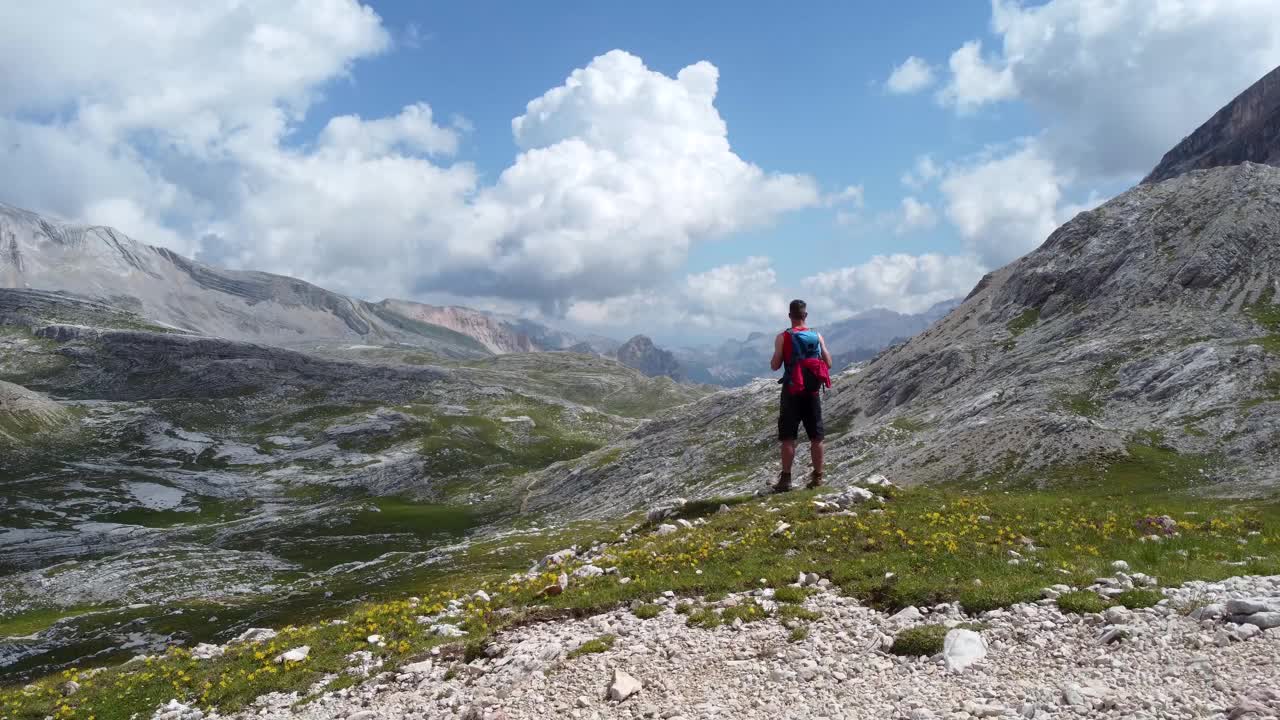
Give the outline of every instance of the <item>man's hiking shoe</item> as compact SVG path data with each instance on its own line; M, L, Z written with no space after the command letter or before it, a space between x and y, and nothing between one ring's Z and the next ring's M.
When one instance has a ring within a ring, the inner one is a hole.
M825 484L823 476L821 473L813 473L809 481L806 486L807 489L815 489L821 487Z
M779 493L791 491L793 489L791 477L790 473L781 473L777 482L777 483L770 487L775 493Z

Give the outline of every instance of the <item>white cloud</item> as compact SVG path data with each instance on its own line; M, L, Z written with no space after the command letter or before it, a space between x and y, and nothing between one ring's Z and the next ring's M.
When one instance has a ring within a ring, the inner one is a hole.
M889 91L896 94L910 94L918 92L932 85L934 81L933 68L921 58L914 56L910 56L900 65L894 68L885 84Z
M848 206L855 208L861 208L864 204L864 197L865 193L863 185L851 185L836 193L829 194L823 198L823 204L829 207Z
M892 254L875 256L864 263L818 274L802 281L802 287L817 294L811 305L825 310L824 314L836 317L847 316L864 309L883 308L906 313L922 312L937 303L963 296L968 293L985 272L985 267L978 258L966 256Z
M919 191L941 175L941 170L935 163L931 155L918 156L912 169L904 173L901 177L901 182L908 187Z
M937 216L931 205L912 196L908 196L902 199L899 218L896 225L895 230L900 235L915 231L931 229L936 226Z
M687 275L679 282L654 289L642 290L629 295L602 300L574 302L568 309L566 318L581 325L604 328L623 326L679 328L710 328L723 335L758 329L763 318L779 315L789 299L784 293L768 258L750 257L741 262L720 266L701 273Z
M1063 196L1063 186L1067 180L1046 156L1038 142L1026 139L1011 151L984 154L970 163L952 169L940 183L947 205L947 214L973 252L989 267L1001 266L1039 246L1063 219L1059 205Z
M576 299L605 299L647 287L682 264L693 243L771 222L781 213L825 202L811 177L770 173L741 159L730 147L725 124L714 106L719 72L708 62L695 63L672 78L646 68L639 58L617 50L600 56L534 101L511 124L520 153L494 183L483 185L471 164L452 160L467 122L439 123L427 103L412 103L390 118L332 117L312 141L297 134L327 84L350 79L354 62L389 49L392 42L378 15L355 0L215 0L196 9L153 0L80 6L57 2L0 9L0 154L9 166L28 169L0 177L0 196L10 202L84 221L117 223L139 238L222 263L300 276L332 288L375 297L435 292L532 300L553 311ZM836 196L846 205L861 198L852 188ZM48 43L49 27L58 28L60 43Z
M1184 0L1055 0L1033 6L1010 0L993 0L992 28L1002 44L998 54L984 61L979 42L968 43L951 56L951 78L942 96L962 111L1016 96L1029 104L1046 122L1045 146L1055 163L1085 177L1136 179L1152 169L1163 153L1265 73L1280 64L1280 4L1271 0L1222 0L1198 2Z
M949 60L951 79L939 93L939 100L945 104L952 105L963 112L971 111L981 105L1014 97L1016 93L1015 79L1009 67L1000 67L982 57L982 42L972 40L953 53Z

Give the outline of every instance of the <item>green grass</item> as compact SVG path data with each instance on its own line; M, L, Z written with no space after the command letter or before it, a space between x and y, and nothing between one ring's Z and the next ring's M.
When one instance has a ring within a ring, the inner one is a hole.
M810 633L808 626L798 626L790 630L788 637L788 641L793 643L802 641L808 638Z
M822 614L818 612L808 610L797 605L785 604L778 608L777 614L780 618L785 619L807 621L815 621L821 618Z
M1101 613L1109 607L1109 603L1096 593L1089 591L1074 591L1061 595L1056 601L1060 610L1065 613L1080 614Z
M935 655L943 650L945 637L949 630L946 626L935 624L927 624L908 628L898 632L895 636L889 651L894 655L914 657Z
M661 612L661 607L655 604L643 604L633 610L633 614L638 618L643 619L651 619L657 617Z
M687 624L692 627L697 627L705 629L712 629L724 623L721 614L713 608L702 608L693 610L687 614Z
M809 597L813 592L811 589L787 585L776 589L774 595L775 600L780 603L801 603Z
M1280 354L1280 304L1275 304L1275 290L1269 286L1260 295L1257 301L1244 307L1245 313L1264 330L1265 335L1257 340L1268 351L1275 354Z
M1029 308L1007 323L1006 327L1014 338L1018 337L1037 324L1040 318L1040 310L1037 308Z
M910 433L918 432L927 428L928 424L924 422L918 421L908 417L900 417L893 420L890 424L890 427Z
M7 617L0 617L0 638L28 636L43 631L61 620L82 615L94 611L96 607L84 605L67 608L43 608L29 611Z
M610 634L606 634L586 642L568 653L568 658L571 659L585 655L605 652L612 648L616 639L614 635Z
M1157 605L1160 601L1164 599L1164 595L1157 590L1149 589L1136 589L1126 591L1112 598L1114 603L1132 609L1148 608Z

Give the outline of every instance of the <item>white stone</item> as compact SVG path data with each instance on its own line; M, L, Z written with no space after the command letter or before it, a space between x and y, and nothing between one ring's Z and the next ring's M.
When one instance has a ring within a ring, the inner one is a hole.
M907 606L890 617L894 622L903 623L912 623L921 620L923 616L919 609L913 606Z
M233 642L246 643L257 643L266 641L276 637L277 631L267 628L250 628L242 633L233 640Z
M620 702L625 700L641 690L642 688L640 681L620 669L614 669L613 678L608 690L608 698L613 701Z
M1280 612L1258 612L1247 616L1233 616L1233 620L1240 624L1247 624L1255 626L1263 630L1280 627Z
M988 647L985 639L978 633L971 630L957 628L949 631L944 640L943 659L947 669L953 672L958 672L963 670L986 657Z
M1111 566L1114 571L1127 573L1130 569L1129 565L1126 561L1120 560L1116 560L1111 563Z
M672 534L678 531L677 526L664 523L657 528L655 534L662 536Z
M573 575L575 577L584 578L601 576L605 574L604 570L594 565L587 564L574 570Z
M277 663L294 662L300 662L304 660L308 657L310 651L310 647L305 645L290 650L278 656L273 661Z
M203 660L212 659L224 655L225 649L221 646L204 643L199 643L192 652L192 657L196 659Z
M790 524L785 522L779 521L772 532L770 536L776 537L781 535L791 528Z

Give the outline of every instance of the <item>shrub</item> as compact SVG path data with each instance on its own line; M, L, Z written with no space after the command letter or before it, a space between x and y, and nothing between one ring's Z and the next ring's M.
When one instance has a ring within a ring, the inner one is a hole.
M1156 605L1164 598L1163 594L1156 590L1148 589L1135 589L1124 592L1118 595L1113 598L1113 602L1122 605L1127 608L1134 609L1152 607Z
M716 610L709 608L704 608L689 613L687 623L689 626L700 627L707 629L711 629L720 625L723 621L721 616Z
M932 656L942 651L946 634L950 631L945 625L931 624L913 627L900 631L895 637L889 652L896 655L914 657L923 656Z
M809 628L806 626L799 626L791 630L788 638L790 642L799 642L809 638Z
M777 613L780 618L786 619L812 621L818 620L822 617L821 613L809 610L796 605L781 605L778 610Z
M1108 606L1107 602L1097 594L1089 591L1076 591L1063 594L1057 600L1058 608L1065 613L1083 614L1103 612Z
M768 613L758 604L754 602L748 602L733 607L725 608L722 613L722 621L726 623L731 623L735 619L739 619L744 623L748 623L758 621L768 617Z
M585 642L568 654L568 658L574 658L589 654L601 653L610 649L613 645L616 638L611 634L607 634Z
M657 617L661 612L661 607L655 604L643 604L636 608L633 612L635 616L641 619L651 619Z
M805 588L788 585L776 589L774 595L774 600L780 603L801 603L810 596L811 591Z
M689 615L694 609L694 605L689 602L681 602L676 605L674 610L676 614L685 615Z

